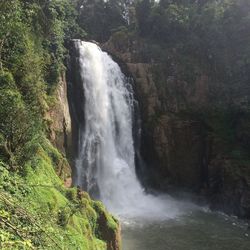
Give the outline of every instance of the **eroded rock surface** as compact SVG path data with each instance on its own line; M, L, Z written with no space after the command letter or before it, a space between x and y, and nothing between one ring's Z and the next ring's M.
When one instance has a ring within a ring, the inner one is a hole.
M207 197L212 207L216 209L221 209L227 212L250 218L249 204L250 185L249 181L250 173L250 164L249 157L245 155L249 148L249 130L250 118L248 114L249 103L249 90L246 86L228 85L212 76L198 65L192 65L193 69L191 77L187 71L183 78L183 65L176 63L174 50L167 55L169 68L150 55L147 42L135 37L115 35L106 43L102 47L114 57L126 74L131 75L135 79L134 88L136 97L139 102L142 122L142 141L141 152L147 166L146 171L146 181L148 185L164 190L172 190L174 187L193 191Z

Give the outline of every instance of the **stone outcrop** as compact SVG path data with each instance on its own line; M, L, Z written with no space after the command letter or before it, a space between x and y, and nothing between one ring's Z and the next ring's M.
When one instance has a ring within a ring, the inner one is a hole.
M51 142L59 151L62 155L57 162L55 162L57 174L68 184L65 185L70 186L71 184L71 174L72 170L71 169L70 162L72 159L72 138L71 119L69 111L69 107L67 95L67 85L64 73L60 78L57 86L54 92L54 94L50 101L48 110L45 115L45 120L47 124L48 133L48 137Z
M69 107L67 95L67 83L64 74L60 78L59 83L55 91L53 103L50 108L47 114L47 119L49 126L49 134L50 140L59 150L65 154L70 154L72 141L71 134L72 130L71 129L71 119L69 111Z
M168 55L168 68L150 55L147 43L139 38L119 34L114 36L101 47L112 55L115 60L119 63L124 72L135 79L134 88L136 97L139 102L142 122L142 138L141 153L146 163L146 184L155 188L169 191L179 188L201 194L207 198L213 208L246 217L250 217L249 203L250 185L249 179L250 175L250 161L243 155L248 147L249 129L246 124L249 124L250 118L246 111L249 103L249 93L244 86L228 86L210 75L198 65L192 65L195 73L187 80L183 76L183 68L174 60L175 50Z
M107 214L103 211L99 211L99 216L97 221L99 233L100 233L100 238L107 242L107 250L120 250L121 248L121 229L118 221L116 221L117 224L115 228L114 228L110 225L109 224L109 219L107 218Z

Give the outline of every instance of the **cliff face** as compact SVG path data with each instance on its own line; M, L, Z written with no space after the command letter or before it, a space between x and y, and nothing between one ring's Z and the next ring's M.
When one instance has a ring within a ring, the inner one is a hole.
M71 126L71 119L69 111L69 107L67 95L67 83L64 75L63 74L60 78L59 82L55 91L54 102L51 106L51 108L48 113L48 119L50 119L49 126L49 133L50 139L55 146L62 152L65 154L70 154L72 141L71 135L72 131Z
M72 159L77 159L79 151L78 144L80 137L81 125L83 127L85 114L84 113L84 100L85 100L83 87L81 77L81 71L79 65L79 51L76 49L74 39L70 44L69 50L70 54L70 57L68 61L67 70L67 77L68 95L69 107L71 119L72 129L72 142L73 140L72 149ZM75 167L73 163L72 167L73 175L73 181L76 176L75 171Z
M58 162L56 167L56 171L58 175L61 179L65 181L66 186L70 187L72 182L71 177L72 171L71 167L72 157L72 138L71 119L69 111L69 107L67 95L67 85L65 75L62 75L59 80L59 82L55 89L54 94L49 102L49 106L48 110L45 115L45 119L47 126L48 137L52 144L58 149L60 153L62 153L65 158L66 156L68 160L63 160Z
M120 34L116 34L102 47L111 54L128 74L132 75L135 80L134 90L140 106L142 123L142 143L141 152L146 164L146 180L147 184L156 188L169 191L178 188L195 192L206 196L214 209L221 209L227 212L250 218L250 162L247 153L249 146L248 140L250 134L247 128L250 123L250 119L247 109L249 101L249 87L238 85L230 85L210 75L208 71L196 64L192 65L186 63L178 64L175 59L177 56L175 51L171 51L168 55L168 65L158 61L148 53L149 45L141 39ZM192 71L186 73L185 68L192 66Z

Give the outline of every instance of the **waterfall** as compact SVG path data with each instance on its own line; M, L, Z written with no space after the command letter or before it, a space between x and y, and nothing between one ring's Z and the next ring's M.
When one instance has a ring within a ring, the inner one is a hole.
M76 163L77 178L75 184L80 186L91 193L99 196L109 210L118 215L123 216L133 216L137 217L142 215L150 217L154 216L162 216L164 214L168 217L174 217L178 211L178 207L176 202L168 202L152 195L145 194L143 189L137 178L135 170L135 153L132 132L134 103L134 99L130 84L118 66L107 53L103 52L95 43L76 41L75 44L79 53L79 63L84 95L84 124L80 130L79 141L79 151Z

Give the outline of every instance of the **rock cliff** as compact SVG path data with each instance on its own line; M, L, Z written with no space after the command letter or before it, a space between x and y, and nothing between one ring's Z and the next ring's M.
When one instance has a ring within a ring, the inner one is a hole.
M49 123L49 127L50 139L53 143L59 150L65 154L70 154L72 141L71 135L72 131L71 126L71 119L69 111L69 107L67 95L67 84L64 73L60 78L54 95L54 103L52 104L50 109L48 113L48 118L52 121Z
M70 166L72 162L72 138L71 119L69 111L69 107L67 95L67 85L65 77L64 73L60 78L55 90L54 89L54 94L49 102L48 110L45 115L45 120L47 125L47 129L48 137L51 142L62 154L66 158L58 162L56 170L58 175L67 183L66 186L70 187L72 182L71 177L72 170Z
M121 66L126 74L132 75L135 81L134 90L140 106L142 123L142 140L141 153L147 165L145 172L147 185L162 190L168 191L179 189L191 191L206 197L212 208L221 210L244 217L250 217L250 170L250 161L247 153L249 149L249 131L248 127L250 120L248 111L249 105L249 88L239 83L232 85L210 74L207 68L191 61L179 63L176 58L180 56L174 51L170 51L165 55L168 63L159 61L156 56L152 55L152 45L142 39L127 34L117 33L106 43L101 46L112 55Z

